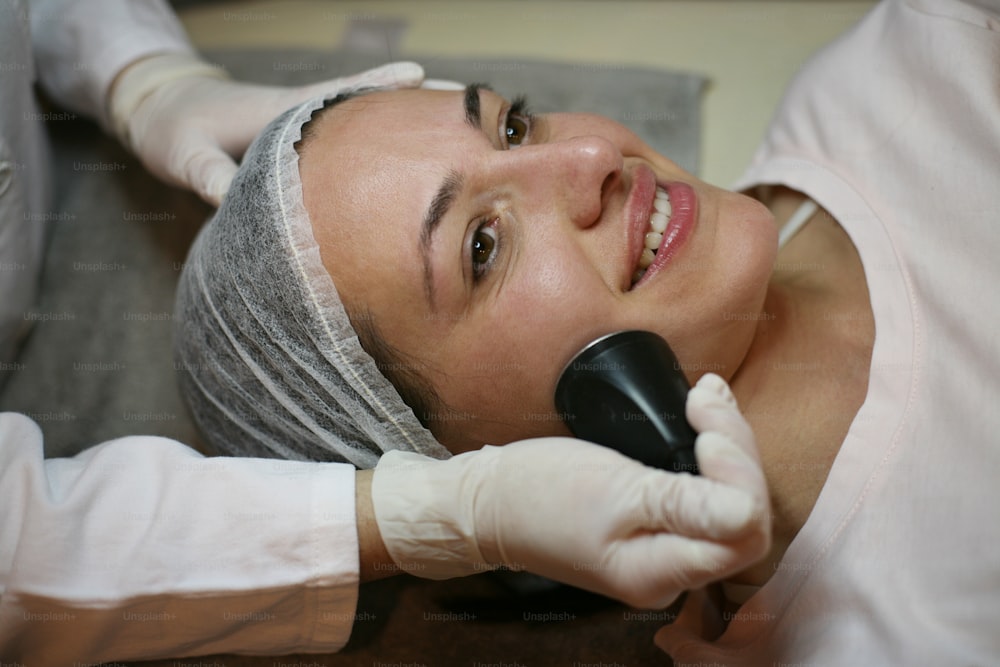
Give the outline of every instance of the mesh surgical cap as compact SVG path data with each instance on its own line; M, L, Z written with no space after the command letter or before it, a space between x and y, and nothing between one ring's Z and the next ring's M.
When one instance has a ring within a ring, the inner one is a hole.
M321 257L304 204L295 143L301 138L301 128L326 101L319 97L289 110L270 123L251 145L223 203L197 237L180 278L176 303L175 356L182 389L196 423L210 444L222 454L349 462L360 468L373 468L382 453L395 449L412 451L442 459L450 454L419 421L361 345Z

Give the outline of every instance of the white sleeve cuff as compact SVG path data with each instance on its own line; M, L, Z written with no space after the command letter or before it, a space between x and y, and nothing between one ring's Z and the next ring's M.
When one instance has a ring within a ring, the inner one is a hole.
M173 657L219 653L279 654L338 651L350 637L358 594L359 558L354 498L355 472L353 465L226 457L206 458L194 450L166 438L139 436L119 439L89 449L70 459L42 460L42 431L24 415L0 413L0 505L5 509L0 528L0 654L34 665Z

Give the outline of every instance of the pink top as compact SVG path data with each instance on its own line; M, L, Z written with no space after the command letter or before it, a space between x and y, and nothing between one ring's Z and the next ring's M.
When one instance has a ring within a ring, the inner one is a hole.
M729 627L713 640L706 628L722 620L703 595L692 592L678 620L658 633L657 641L678 664L939 665L985 665L1000 662L1000 335L1000 297L997 290L1000 250L1000 2L959 3L940 0L888 0L877 6L862 22L814 57L793 82L737 190L760 184L783 184L807 194L837 218L856 245L865 269L876 328L868 394L851 427L810 516L768 582L735 613L725 614Z

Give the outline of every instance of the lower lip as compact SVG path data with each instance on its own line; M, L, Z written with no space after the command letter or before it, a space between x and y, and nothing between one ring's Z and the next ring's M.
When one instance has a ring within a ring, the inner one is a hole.
M670 220L654 259L643 276L635 285L633 289L642 285L649 281L665 266L673 259L689 237L697 219L698 201L694 191L688 184L676 182L662 185L669 195L672 211Z

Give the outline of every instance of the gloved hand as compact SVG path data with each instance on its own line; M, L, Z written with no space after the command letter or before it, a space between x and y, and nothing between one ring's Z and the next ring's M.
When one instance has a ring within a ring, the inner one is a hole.
M440 461L397 450L383 456L373 474L372 499L378 526L387 550L400 568L414 575L437 580L504 566L530 572L613 597L640 608L663 608L682 592L737 573L766 554L770 545L770 510L767 490L752 432L723 379L712 374L704 376L689 393L686 408L688 419L697 432L696 453L702 476L672 473L646 467L608 448L570 438L552 437L521 441L501 447L488 447Z
M359 86L393 88L416 87L424 78L422 66L411 62L393 63L352 76L300 87L279 87L245 84L230 80L224 71L187 54L162 54L140 60L123 70L111 88L108 103L112 129L118 138L138 156L147 169L166 182L194 190L207 202L217 206L227 190L237 168L233 158L241 155L264 126L285 109L324 92L337 92Z

